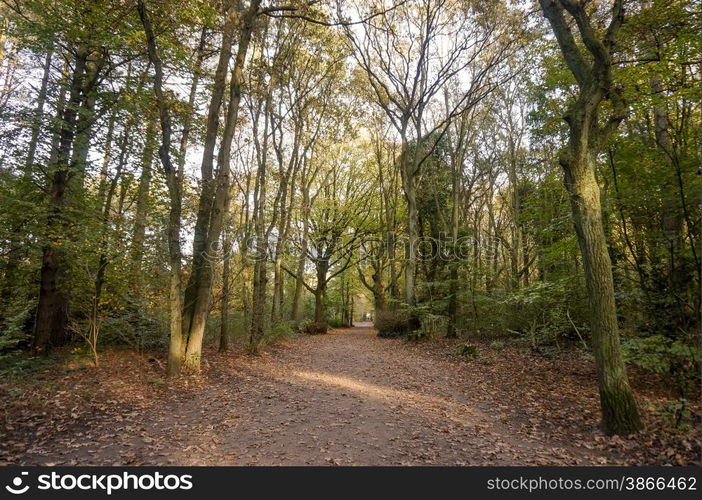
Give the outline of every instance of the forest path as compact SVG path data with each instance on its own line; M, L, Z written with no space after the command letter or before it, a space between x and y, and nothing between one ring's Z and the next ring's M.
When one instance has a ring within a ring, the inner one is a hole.
M31 463L45 463L60 454L61 463L97 464L204 465L515 465L596 463L597 455L528 437L519 432L519 423L506 416L499 406L480 396L471 381L477 367L451 356L440 357L401 340L378 338L371 327L357 327L315 336L302 336L282 343L259 356L219 356L205 384L197 390L174 391L158 405L96 419L65 447L54 441L51 447L24 459Z

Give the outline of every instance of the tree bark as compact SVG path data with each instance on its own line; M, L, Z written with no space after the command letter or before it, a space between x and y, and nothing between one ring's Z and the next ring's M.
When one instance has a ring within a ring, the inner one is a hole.
M190 294L186 291L186 300L191 300L184 314L184 329L188 335L187 345L185 353L185 366L192 371L199 371L201 358L202 345L210 302L213 278L212 263L206 260L207 253L216 251L222 228L223 218L228 209L230 185L230 176L231 148L234 132L237 124L243 80L243 68L253 32L255 20L261 0L253 0L241 21L239 42L233 68L231 72L229 103L218 156L218 169L213 196L211 188L206 188L204 180L201 198L209 208L202 211L207 220L205 231L198 234L198 225L197 221L193 252L193 272L195 279L189 282ZM212 160L206 160L207 152L203 158L203 165ZM204 167L203 176L207 174Z
M65 342L68 317L68 293L66 281L63 244L69 230L65 215L68 189L75 176L75 170L71 168L71 152L74 148L80 119L85 117L80 111L85 99L86 81L90 76L88 72L88 58L91 52L84 45L74 48L74 64L69 91L69 97L60 117L61 123L56 153L49 169L52 175L49 188L49 212L46 225L60 236L51 238L45 245L42 252L42 262L39 281L40 286L34 332L33 347L36 353L48 353L52 346Z
M156 124L154 120L148 119L145 135L145 142L141 157L141 173L138 186L131 246L131 253L130 257L132 265L132 273L131 280L133 285L137 283L141 272L141 263L144 253L144 243L146 231L146 221L152 175L153 159L155 150L156 134Z
M623 0L615 0L609 25L602 39L598 38L583 5L572 0L540 0L542 10L552 27L566 62L578 83L579 96L571 105L565 118L569 128L569 140L566 150L561 154L560 163L564 171L565 185L569 193L573 219L582 256L590 308L592 339L602 411L602 427L607 434L627 434L639 430L642 426L633 392L630 387L620 346L612 270L604 231L599 186L596 180L594 162L596 150L617 128L625 113L624 104L613 85L611 71L611 50L624 19ZM589 64L574 40L571 29L564 16L564 9L574 18L586 49L590 52L593 62ZM612 100L612 115L604 126L599 125L597 112L603 99Z
M226 231L223 241L223 246L224 254L222 272L222 289L221 296L220 319L221 321L220 328L219 352L224 352L228 351L230 334L229 327L229 313L231 261L230 253L231 241Z
M201 165L201 191L199 199L193 239L193 252L190 276L185 290L183 320L183 331L187 340L193 327L193 321L196 314L196 309L202 311L201 295L204 290L208 288L203 281L209 278L203 274L209 274L210 263L206 261L206 255L209 250L207 244L213 201L216 189L216 181L214 177L214 170L215 150L220 128L220 111L222 106L226 84L226 79L234 41L235 24L234 19L234 2L230 0L226 3L225 12L226 19L224 26L218 62L215 73L208 111L202 160ZM194 364L200 364L198 359Z
M182 253L180 239L182 202L181 195L182 182L179 172L172 163L170 150L172 133L171 115L163 88L164 78L162 61L158 53L155 37L144 0L139 0L137 6L146 37L149 59L154 67L154 75L153 86L159 113L159 121L161 129L161 140L158 152L166 179L170 202L167 235L168 241L170 270L169 281L169 300L170 330L167 372L168 377L177 376L181 370L183 358L182 311L183 302L182 297L181 258Z

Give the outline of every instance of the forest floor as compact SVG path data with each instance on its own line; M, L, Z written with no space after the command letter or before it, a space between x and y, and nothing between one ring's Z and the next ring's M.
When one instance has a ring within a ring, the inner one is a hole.
M699 459L699 435L694 431L671 431L654 412L647 412L646 431L631 437L606 437L597 430L598 404L593 365L571 353L549 359L510 344L499 350L477 341L478 357L467 359L456 355L456 341L444 340L412 343L397 339L379 339L372 328L358 327L316 336L300 336L269 347L261 355L207 352L204 372L166 385L161 362L126 351L107 351L99 368L78 360L64 361L59 372L55 362L33 372L31 383L3 381L0 386L0 458L1 464L100 465L487 465L690 464ZM645 405L660 407L668 397L659 382L635 372L632 376L637 394ZM699 407L692 418L699 420Z

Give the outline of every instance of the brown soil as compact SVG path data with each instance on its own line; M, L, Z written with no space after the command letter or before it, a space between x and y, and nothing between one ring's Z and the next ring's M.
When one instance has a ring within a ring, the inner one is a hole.
M4 417L6 435L0 444L0 462L17 464L168 465L554 465L633 463L661 462L660 445L641 436L634 439L606 438L597 431L597 400L589 363L566 365L567 374L550 361L531 360L514 349L487 353L487 346L481 346L481 356L471 361L452 354L456 345L447 342L414 344L392 339L379 339L371 328L353 328L316 336L302 336L280 344L257 356L208 353L209 362L203 377L187 378L172 386L163 386L159 367L142 361L143 369L135 370L133 360L107 359L108 368L73 370L46 389L27 390L9 401ZM679 444L664 461L674 463L685 459L685 445L692 449L696 443ZM568 385L569 390L559 391L549 384Z

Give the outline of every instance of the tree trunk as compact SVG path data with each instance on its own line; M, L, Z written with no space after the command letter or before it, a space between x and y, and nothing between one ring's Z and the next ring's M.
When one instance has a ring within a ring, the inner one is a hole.
M569 126L568 150L561 154L560 162L564 172L566 189L569 193L578 242L581 250L590 306L592 339L603 418L602 422L603 430L609 434L628 434L642 427L634 396L630 388L620 346L612 269L604 231L599 187L596 180L594 165L596 149L614 132L625 115L626 107L618 89L613 86L611 49L624 20L623 0L614 0L611 17L602 39L598 38L598 30L594 28L583 4L573 2L563 3L559 0L540 0L541 7L553 30L564 58L579 87L579 96L569 107L565 119ZM572 29L564 16L565 10L577 21L576 26L592 61L588 63L581 49L575 44ZM598 122L598 108L606 97L612 104L609 119L602 127Z
M155 148L156 132L156 124L153 119L148 119L145 135L145 142L143 151L141 157L141 173L138 187L134 219L134 225L131 244L132 280L133 284L138 283L141 267L141 262L144 252L144 244L146 229L146 217L149 204L149 197L152 174L153 157Z
M458 312L458 293L459 289L458 284L459 259L457 246L458 242L459 216L459 201L460 179L462 164L462 160L460 164L455 157L459 152L455 151L451 162L452 172L452 184L451 197L452 201L451 214L451 249L452 249L449 266L450 267L449 286L449 301L447 311L448 317L446 337L450 338L454 338L458 336L457 326L458 320L457 316Z
M226 8L226 19L223 32L218 62L214 77L207 118L203 153L201 165L201 190L193 238L193 252L190 276L185 290L182 332L189 338L192 325L197 309L202 310L201 293L208 288L201 283L208 278L202 273L209 274L210 263L206 261L208 232L210 228L211 211L216 188L216 181L214 177L214 164L216 144L220 128L220 112L223 100L229 63L231 58L235 27L233 12L233 2L229 1ZM234 104L230 102L230 109ZM200 364L198 359L195 363Z
M229 329L229 306L230 284L230 275L231 259L229 254L231 242L228 236L224 236L223 240L224 256L222 272L222 284L220 316L221 321L220 330L219 351L224 352L228 351L230 334Z
M325 322L325 304L326 290L328 282L327 278L329 263L328 258L321 257L315 261L317 282L314 294L315 298L315 308L314 315L316 323L320 323Z
M578 242L581 250L589 299L592 334L592 344L596 365L599 390L603 416L603 429L608 434L628 434L637 430L641 425L635 400L629 384L621 350L618 329L612 270L602 220L599 186L596 181L591 156L588 152L580 156L580 162L575 166L569 163L562 164L566 174L566 186L571 197L571 204Z
M309 225L310 204L309 187L306 180L303 180L302 220L303 224L303 230L300 254L297 267L295 279L296 279L294 296L291 311L291 318L294 320L297 327L302 323L302 301L304 290L304 268L307 256Z
M196 234L194 239L192 276L194 279L189 283L190 295L186 289L186 300L190 300L184 316L184 329L187 333L188 337L185 353L185 366L192 371L199 371L201 358L202 345L209 308L213 281L212 262L207 262L207 252L215 252L220 237L224 215L228 209L230 185L230 177L231 147L237 122L243 81L243 68L251 39L260 0L253 0L241 21L241 30L237 52L231 74L229 104L218 156L218 171L215 185L207 189L204 180L201 198L209 208L202 208L203 215L198 212L198 221L202 215L207 218L205 228L198 233L198 222L196 224ZM211 175L211 159L206 160L207 152L203 158L203 166L208 162ZM202 175L205 177L205 167ZM212 187L214 191L212 198Z
M407 226L408 240L406 246L405 287L405 301L410 308L416 305L415 284L416 265L417 261L416 254L419 236L418 210L417 205L415 179L408 160L403 160L403 185L405 197L407 205Z
M317 323L321 323L325 322L325 287L322 285L318 285L316 290L314 294L315 300L314 321Z
M31 169L34 165L36 152L38 146L41 129L46 101L49 81L51 73L51 66L53 54L53 44L46 54L43 70L43 75L37 99L37 103L34 114L31 128L32 132L28 148L26 163L27 168Z
M100 328L100 304L101 296L105 280L106 273L110 260L108 253L109 247L109 232L110 214L117 185L119 181L126 162L127 134L127 129L124 134L117 168L108 188L104 194L101 235L103 240L101 244L101 252L98 261L98 265L94 282L92 303L89 326L90 330L88 334L88 342L93 354L96 367L98 363L97 345ZM121 214L121 207L118 212Z
M70 167L71 151L75 141L79 110L83 97L88 52L87 48L79 47L76 52L71 80L68 100L60 118L61 125L54 163L49 166L53 172L49 189L49 213L47 219L47 227L55 228L66 237L67 223L64 217L67 189L72 177ZM68 302L63 263L64 253L61 239L53 238L45 244L42 253L42 262L40 274L40 286L33 343L34 351L40 353L48 353L52 346L63 343L65 339L68 313Z
M183 357L182 312L181 244L180 239L182 201L181 196L181 176L171 160L170 152L172 131L170 110L167 103L163 88L164 79L162 63L157 51L156 40L150 21L144 0L139 0L137 7L146 36L149 59L154 67L154 76L153 85L159 112L159 120L161 131L161 142L159 148L159 156L166 179L170 202L167 234L168 240L170 272L169 279L169 303L170 331L167 373L169 377L177 376L181 370Z

